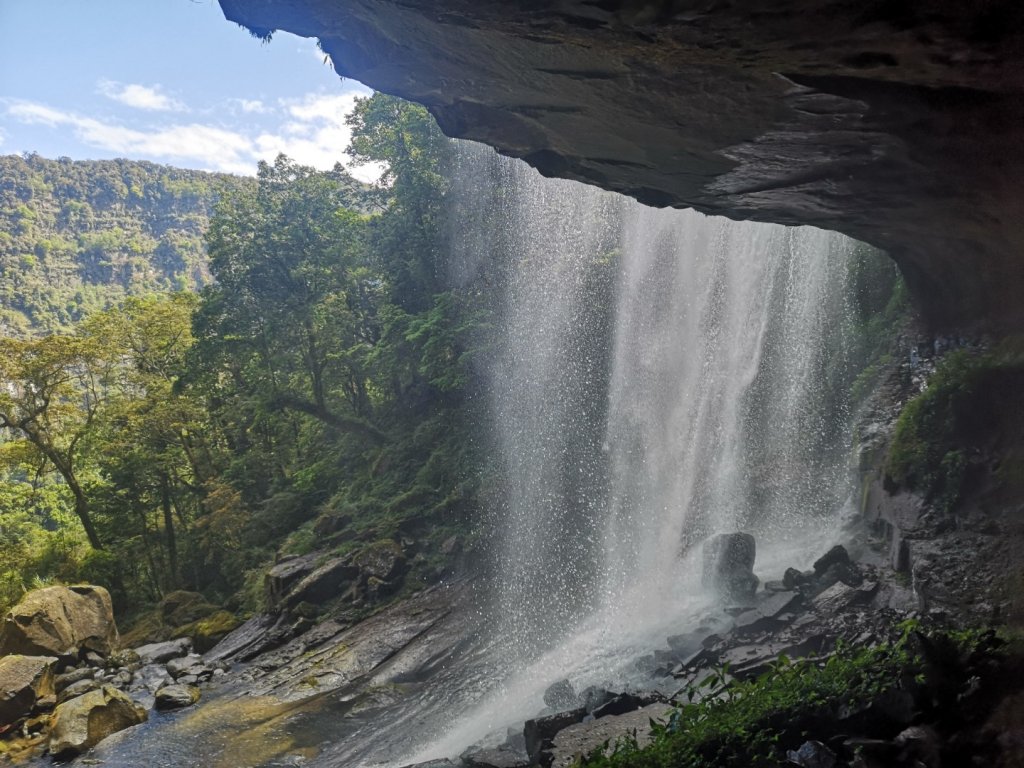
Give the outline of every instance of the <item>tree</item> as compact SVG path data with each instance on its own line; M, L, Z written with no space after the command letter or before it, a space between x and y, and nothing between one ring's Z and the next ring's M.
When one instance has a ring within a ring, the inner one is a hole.
M80 477L85 440L95 428L99 410L104 400L115 361L101 340L85 335L64 336L54 335L35 340L0 339L0 425L31 446L42 461L49 463L64 479L74 499L74 510L93 548L103 549L102 543L93 521L89 502Z
M305 414L334 429L356 434L374 443L384 438L372 422L372 408L362 357L378 336L375 298L383 280L366 266L366 217L344 207L351 180L339 166L331 173L321 173L280 156L273 165L260 163L257 191L227 197L218 208L207 237L215 285L206 290L196 326L203 354L218 359L221 366L243 388L258 395L264 407Z

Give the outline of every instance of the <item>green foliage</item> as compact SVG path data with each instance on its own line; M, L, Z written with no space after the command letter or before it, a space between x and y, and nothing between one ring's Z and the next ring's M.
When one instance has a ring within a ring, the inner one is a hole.
M93 161L48 160L34 155L0 157L0 313L0 332L14 337L67 330L89 312L109 308L126 296L176 288L195 288L209 281L202 236L215 203L222 191L253 186L250 179L123 160Z
M762 767L786 765L785 750L797 748L808 736L807 729L816 729L810 737L821 737L843 707L860 708L888 691L928 685L928 665L913 650L918 626L912 622L905 625L899 641L870 648L839 647L826 659L790 659L781 655L770 670L755 679L741 681L730 677L727 666L715 671L699 683L679 692L675 708L664 723L653 723L653 743L641 749L633 738L596 750L580 762L588 768L699 768L726 765ZM973 631L953 634L948 639L964 652L985 646L989 636Z
M899 416L886 463L886 476L892 484L920 492L943 511L952 510L960 499L969 464L968 452L988 436L1003 434L1017 412L1016 398L1024 378L1024 357L1015 346L1015 339L1009 339L990 353L981 353L959 350L947 355L933 375L926 390L908 403Z
M339 168L323 173L282 158L261 165L255 183L143 164L49 162L36 157L2 159L12 180L0 193L0 267L12 289L0 295L0 426L5 427L0 453L8 480L0 488L0 568L0 601L12 602L32 579L95 580L111 588L119 613L140 616L139 638L170 630L145 609L176 590L201 591L206 599L254 610L262 605L262 570L278 551L354 550L368 542L414 535L432 555L415 562L410 585L434 578L444 565L436 556L441 540L470 529L479 473L473 424L474 359L487 353L495 286L484 281L445 291L449 144L423 109L379 94L360 103L352 120L357 159L387 164L386 181L372 192ZM323 535L313 526L319 515L336 516L339 524ZM200 295L168 288L192 287L213 278ZM204 244L196 240L217 197Z

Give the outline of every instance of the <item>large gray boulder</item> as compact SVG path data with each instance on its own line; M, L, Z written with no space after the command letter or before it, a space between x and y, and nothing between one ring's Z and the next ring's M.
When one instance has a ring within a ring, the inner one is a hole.
M30 714L40 704L49 699L49 705L53 707L54 687L54 669L58 660L53 657L9 655L0 658L0 728L13 723Z
M56 586L30 592L22 601L5 615L0 630L0 655L17 654L32 656L56 656L61 658L78 657L82 651L92 651L106 657L117 646L119 640L109 593L103 587L88 585L70 587Z
M57 758L66 758L83 753L107 737L126 728L145 722L149 718L146 710L135 703L126 695L112 686L107 685L61 704L54 712L49 746L51 755Z
M702 585L719 593L727 600L745 603L752 601L760 581L753 571L756 553L756 544L753 536L749 533L737 532L714 535L704 543L703 558Z

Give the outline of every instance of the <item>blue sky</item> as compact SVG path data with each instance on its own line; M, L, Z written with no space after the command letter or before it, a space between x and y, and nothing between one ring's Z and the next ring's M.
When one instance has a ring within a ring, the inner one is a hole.
M128 157L199 169L254 174L258 159L273 159L280 151L305 164L326 168L342 160L351 135L343 121L357 97L371 92L356 81L340 80L313 41L278 32L266 45L223 17L216 0L0 0L0 155L33 151L47 157L68 156L77 159ZM379 169L352 169L362 179L374 178Z

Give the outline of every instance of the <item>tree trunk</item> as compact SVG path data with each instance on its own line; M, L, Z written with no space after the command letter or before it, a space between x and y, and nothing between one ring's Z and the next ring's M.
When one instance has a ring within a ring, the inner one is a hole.
M170 571L169 585L173 588L178 583L178 556L168 477L165 473L161 478L161 499L163 514L163 518Z

